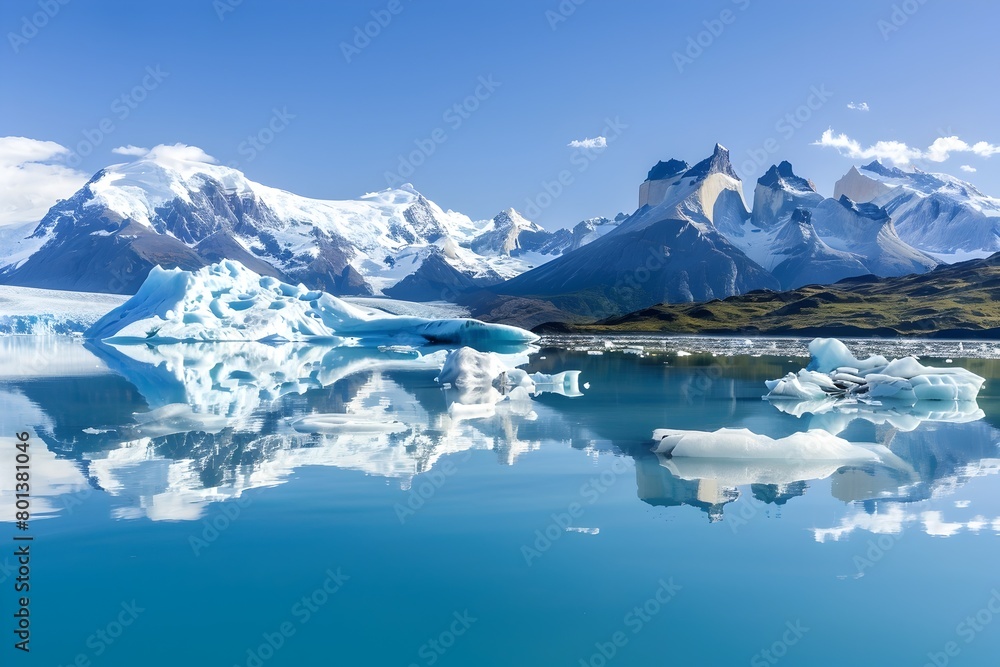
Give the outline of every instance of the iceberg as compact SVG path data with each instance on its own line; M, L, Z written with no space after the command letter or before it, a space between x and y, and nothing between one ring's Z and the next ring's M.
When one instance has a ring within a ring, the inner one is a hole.
M86 332L86 338L123 343L229 342L259 341L273 342L354 339L385 344L452 344L482 346L522 345L539 339L534 333L512 326L486 323L466 318L430 319L413 316L393 315L380 310L355 306L324 292L282 282L276 278L260 276L234 260L225 260L193 272L155 267L135 295L97 321Z
M776 439L744 429L723 428L713 432L666 429L658 429L653 432L654 452L675 458L753 459L804 461L832 461L850 463L881 462L879 455L870 449L850 442L823 430L811 430Z
M811 361L807 368L779 379L767 381L768 399L789 399L801 401L821 401L829 398L873 401L888 399L912 404L918 401L975 401L985 379L963 368L939 368L924 366L911 356L889 361L879 354L863 360L856 359L841 341L834 339L814 339L809 346Z
M494 404L506 398L514 400L524 399L544 393L553 393L569 397L583 396L579 388L579 370L563 371L552 375L540 373L529 374L515 366L527 363L527 359L515 359L515 364L510 361L510 355L500 355L494 352L480 352L468 347L463 347L449 353L436 380L441 384L457 390L457 403L469 405Z

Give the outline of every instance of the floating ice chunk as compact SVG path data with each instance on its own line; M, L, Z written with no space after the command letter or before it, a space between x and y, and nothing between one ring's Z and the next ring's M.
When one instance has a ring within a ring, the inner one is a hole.
M569 397L581 396L579 385L580 371L574 370L560 372L552 375L540 373L529 374L524 370L514 367L510 359L493 352L479 352L466 346L448 354L437 378L438 383L456 389L454 402L466 405L491 405L505 399L518 400L529 400L531 396L543 393L554 393ZM518 365L526 363L525 359L515 359Z
M808 345L813 358L808 368L780 379L764 382L768 390L767 399L775 398L814 401L829 397L840 399L862 398L869 400L891 399L912 404L918 401L975 401L985 379L963 368L937 368L924 366L912 357L905 357L888 362L883 356L874 356L864 360L854 358L843 343L834 339L817 339Z
M482 353L468 347L464 347L449 353L436 380L441 384L459 388L482 386L492 386L494 380L507 370L507 366L502 363L498 355L491 353Z
M411 316L398 316L358 307L323 292L283 283L272 277L262 277L233 260L225 260L194 272L155 267L134 296L96 322L86 333L87 338L123 342L162 343L200 341L298 341L342 337L386 341L396 344L448 343L481 346L530 343L538 339L535 334L512 326L485 323L469 319L448 319L434 320Z
M844 343L837 339L829 338L817 338L812 341L808 347L812 360L807 369L827 373L834 371L841 367L848 367L860 371L870 371L876 368L884 366L888 363L884 356L878 355L872 356L865 360L856 359Z
M834 384L827 376L807 370L802 370L798 374L790 373L781 379L766 381L765 384L769 391L768 398L783 398L808 401L828 398L830 388L835 388Z
M686 357L691 356L691 353L684 350L678 350L675 354L679 357Z
M600 532L600 528L568 526L564 530L567 532L573 532L585 534L590 535L598 535Z
M658 429L653 432L654 452L677 458L763 459L860 462L879 462L879 456L871 451L822 430L811 430L776 439L744 429L723 428L714 432L666 429Z

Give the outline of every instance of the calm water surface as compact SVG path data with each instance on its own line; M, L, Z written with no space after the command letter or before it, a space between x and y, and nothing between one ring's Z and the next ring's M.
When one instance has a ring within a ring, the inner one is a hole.
M993 360L954 360L989 379L976 407L925 406L864 414L795 416L761 400L763 382L804 365L785 356L646 355L545 349L530 354L530 371L581 370L582 395L541 394L478 409L452 405L456 396L435 384L435 359L395 350L249 345L106 348L55 339L7 338L0 347L2 447L0 471L2 637L12 645L13 582L14 432L32 433L31 654L0 648L4 665L443 665L927 665L996 665L1000 651L1000 365ZM649 454L654 427L703 430L737 426L777 438L812 427L830 430L853 442L882 443L896 456L884 465L863 467L668 461ZM310 426L296 420L316 415L347 415Z

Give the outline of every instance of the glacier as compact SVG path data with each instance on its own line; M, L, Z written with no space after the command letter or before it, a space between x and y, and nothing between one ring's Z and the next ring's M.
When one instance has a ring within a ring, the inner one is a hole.
M266 341L273 342L327 340L350 342L409 344L520 345L536 341L538 336L520 328L463 318L433 320L419 317L391 315L382 311L355 306L324 292L282 282L272 276L261 276L234 260L224 260L196 271L155 267L135 295L100 319L86 331L86 338L125 343L165 343L206 341Z
M0 334L37 335L80 335L109 311L125 302L127 297L110 294L62 291L0 285Z

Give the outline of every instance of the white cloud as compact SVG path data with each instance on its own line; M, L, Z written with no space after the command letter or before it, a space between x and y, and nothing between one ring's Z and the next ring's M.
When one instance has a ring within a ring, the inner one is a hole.
M848 109L866 112L870 110L870 105L866 102L855 103L850 101L847 105Z
M70 150L56 142L9 136L0 138L0 226L26 223L39 221L58 200L69 197L85 184L90 176L60 163L70 156Z
M140 147L129 144L125 146L120 146L112 149L112 153L122 155L141 157L143 157L149 153L149 148Z
M865 148L857 141L850 138L844 133L835 135L831 128L822 133L822 137L812 145L835 148L846 157L865 160L870 159L888 160L897 165L906 166L917 160L927 160L933 162L943 162L949 159L953 153L971 153L983 157L989 157L1000 152L1000 147L983 141L971 145L955 136L937 138L926 150L910 147L905 143L897 141L880 141Z
M169 145L161 144L154 147L144 156L148 158L160 161L199 162L214 164L217 160L198 147L178 143L173 145Z
M607 139L603 136L599 136L594 138L586 138L582 140L573 140L567 145L572 148L582 148L586 149L603 148L607 147Z
M973 173L978 172L976 168L970 165L963 165L959 167L963 171L969 173Z

